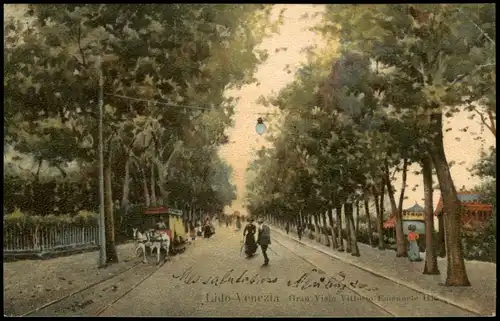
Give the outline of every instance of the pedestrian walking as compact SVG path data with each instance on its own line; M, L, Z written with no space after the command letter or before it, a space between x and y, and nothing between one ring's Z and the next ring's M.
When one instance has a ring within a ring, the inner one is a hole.
M202 228L200 223L197 223L196 229L196 233L198 237L201 237L202 235Z
M288 236L289 233L289 223L287 222L285 226L285 229Z
M268 246L271 244L270 233L270 228L264 223L264 219L260 218L258 221L259 225L259 230L257 240L257 244L260 245L264 258L264 264L262 265L267 266L269 263L269 259L267 253Z
M253 223L253 219L249 217L248 222L248 223L245 228L243 232L243 233L245 252L248 258L252 257L254 255L258 248L258 246L255 240L256 227Z
M190 230L189 232L191 239L192 242L194 242L196 238L196 229L193 223L190 222L189 226Z
M239 231L241 228L241 221L239 217L237 217L236 222L236 229Z
M301 224L298 224L297 227L297 232L299 239L300 241L302 237L302 228Z

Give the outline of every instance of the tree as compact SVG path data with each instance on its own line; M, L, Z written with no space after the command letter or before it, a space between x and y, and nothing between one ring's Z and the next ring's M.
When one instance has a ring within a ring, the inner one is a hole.
M469 93L475 89L472 84L485 74L491 77L495 64L491 63L492 45L490 34L494 34L494 30L486 32L478 25L486 24L489 29L495 24L494 18L486 12L493 10L491 5L405 5L372 7L357 11L343 7L327 11L328 18L343 26L341 31L344 39L349 40L352 47L361 48L365 54L391 68L392 77L402 79L408 83L409 94L420 96L420 103L414 108L407 108L419 115L424 115L422 125L429 130L430 154L437 172L443 197L447 226L447 235L449 250L448 261L447 285L469 285L463 261L460 239L460 208L444 151L442 139L442 125L443 115L450 115L460 109L456 108L472 97L473 102L489 95L483 90L475 91L476 96ZM330 24L323 29L326 33L337 32L334 25ZM467 19L463 19L464 12Z
M37 158L49 157L51 162L60 167L66 162L75 161L86 164L96 164L97 120L95 111L98 73L95 64L98 56L102 56L105 82L105 126L106 166L105 184L107 205L106 218L109 244L108 262L117 260L114 250L113 188L113 172L123 173L126 179L123 183L122 202L126 208L128 176L131 157L143 179L145 202L155 197L158 186L163 201L167 201L165 172L169 167L177 142L188 138L184 128L192 126L196 108L170 107L179 104L190 106L203 103L205 109L218 109L217 117L221 118L214 144L223 143L221 128L228 125L234 102L224 98L224 90L232 86L239 86L252 82L256 66L266 58L266 52L253 50L265 37L274 31L280 21L270 23L270 5L252 5L232 6L230 11L226 5L211 6L194 4L187 6L150 4L146 5L63 5L30 5L28 15L34 18L33 23L24 30L14 20L6 25L9 35L5 56L7 73L5 115L9 139L18 147L25 139L15 132L19 124L57 121L47 142L47 152ZM25 126L31 136L38 136L42 126ZM126 125L130 120L140 118L148 119L141 124ZM122 165L117 159L124 152L126 160ZM141 132L145 132L143 141L135 142ZM39 147L31 144L28 150L35 151ZM155 101L166 100L168 107ZM151 195L148 190L147 176L150 180Z
M423 274L440 274L437 260L435 244L434 240L435 240L433 199L433 191L432 168L432 161L428 155L424 155L422 159L422 171L425 199L425 221L426 249L425 262Z

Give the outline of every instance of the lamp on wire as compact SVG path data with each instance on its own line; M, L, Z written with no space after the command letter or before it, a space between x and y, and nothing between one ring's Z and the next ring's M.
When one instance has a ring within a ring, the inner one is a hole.
M257 124L255 129L256 129L257 134L261 135L265 133L266 129L267 129L263 121L262 117L259 117L257 120Z

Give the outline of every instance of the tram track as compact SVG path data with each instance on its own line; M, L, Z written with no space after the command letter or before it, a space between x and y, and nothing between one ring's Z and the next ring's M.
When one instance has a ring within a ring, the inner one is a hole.
M65 316L69 315L76 316L99 316L112 306L115 303L149 278L165 265L166 261L156 265L145 264L140 261L136 261L130 266L117 273L111 275L105 278L90 284L80 289L45 304L21 315L21 317L30 316Z
M399 316L399 315L389 310L385 306L373 299L373 295L364 294L351 287L348 287L350 291L351 291L360 297L366 302L369 302L391 316L395 317ZM310 259L299 253L291 247L284 244L275 238L273 238L273 242L279 245L285 249L309 264L319 271L326 273L325 269ZM422 292L410 287L403 285L395 283L376 274L368 272L371 275L381 280L381 282L390 282L394 283L394 286L404 287L409 291L415 292L421 295L422 297L427 295L426 293ZM432 300L448 305L454 308L459 309L463 311L472 316L483 316L475 311L452 304L448 302L433 298ZM339 260L328 255L314 248L302 243L298 242L302 246L314 251L315 252L326 257L331 261L337 262ZM291 240L292 242L296 240Z
M137 287L152 276L165 265L167 261L165 261L160 264L154 270L149 273L138 282L134 284L134 285L130 287L124 292L109 303L105 306L96 312L93 316L99 316L111 307L122 298L128 294Z

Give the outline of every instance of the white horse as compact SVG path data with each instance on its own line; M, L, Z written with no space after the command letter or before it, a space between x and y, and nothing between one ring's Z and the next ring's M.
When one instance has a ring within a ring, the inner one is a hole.
M157 231L151 230L149 236L149 237L151 241L151 253L153 253L155 249L157 253L157 264L159 264L160 260L160 255L161 249L164 249L166 253L165 261L168 260L169 256L169 250L171 242L170 237L165 233L158 233Z
M143 259L143 263L147 263L146 254L146 249L147 247L151 248L152 243L151 242L150 237L148 232L142 233L136 228L133 228L134 238L136 242L136 246L135 253L137 254L138 250L141 249L142 251Z

